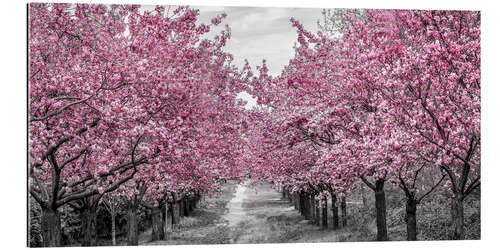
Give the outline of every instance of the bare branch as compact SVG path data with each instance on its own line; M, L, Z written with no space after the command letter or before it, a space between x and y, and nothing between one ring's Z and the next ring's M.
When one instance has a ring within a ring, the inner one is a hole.
M444 179L445 177L445 175L442 175L441 179L427 192L418 199L417 202L420 203L423 198L424 198L435 190L440 184Z
M371 189L374 190L376 189L375 185L369 182L365 177L366 176L362 176L360 177L363 182Z

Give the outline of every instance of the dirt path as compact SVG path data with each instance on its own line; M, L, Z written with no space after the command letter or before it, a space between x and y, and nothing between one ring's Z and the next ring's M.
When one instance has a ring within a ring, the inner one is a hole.
M253 187L248 187L246 183L237 187L235 195L228 204L228 211L223 217L227 226L229 227L229 233L230 243L269 243L292 242L302 242L306 238L305 242L312 241L336 241L336 238L332 238L332 234L322 230L306 221L299 214L287 200L283 200L281 194L274 189L268 184L264 184Z
M244 220L246 216L246 212L243 208L242 204L243 200L247 197L247 193L246 192L248 189L246 185L248 184L244 183L237 186L236 191L234 195L235 195L229 202L227 206L228 210L228 211L223 217L223 219L227 221L229 227L234 227L240 222Z
M179 230L169 233L168 240L163 241L149 242L145 241L141 244L152 245L193 244L213 244L246 243L325 242L339 241L339 235L344 234L338 231L324 230L304 219L288 200L284 200L279 192L272 188L270 184L261 184L254 187L245 184L227 184L221 197L208 199L200 204L200 208L196 209L192 216L181 219L181 225Z

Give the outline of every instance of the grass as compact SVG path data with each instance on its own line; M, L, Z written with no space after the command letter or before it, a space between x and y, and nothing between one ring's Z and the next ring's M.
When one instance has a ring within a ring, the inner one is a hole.
M239 212L233 226L229 221L234 217L228 216L228 204L233 197L236 189L236 183L227 183L222 194L219 198L211 198L204 200L191 216L183 218L180 224L180 228L170 233L166 241L146 242L141 243L149 245L190 244L264 243L302 243L325 242L349 242L372 241L376 240L376 228L374 204L372 200L368 200L366 208L359 202L348 203L348 226L335 230L331 230L331 210L328 211L328 221L330 229L323 229L304 219L288 200L281 198L281 194L272 189L269 185L262 185L255 188L249 188L244 191L244 196L240 206L244 213ZM435 194L418 206L417 213L419 240L447 240L451 238L451 228L448 198L440 194ZM406 240L405 208L403 200L395 193L387 192L387 220L389 240ZM465 204L466 239L480 239L480 199L472 197Z

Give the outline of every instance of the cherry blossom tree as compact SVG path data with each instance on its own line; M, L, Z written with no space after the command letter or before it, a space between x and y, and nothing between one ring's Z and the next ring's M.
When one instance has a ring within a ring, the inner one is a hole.
M261 104L271 109L270 122L265 119L266 126L275 130L261 135L262 141L273 144L275 149L306 142L315 152L316 159L309 158L310 164L325 168L331 179L341 180L333 184L340 193L345 193L358 177L374 191L377 211L377 240L387 240L386 215L384 185L387 181L399 183L407 198L408 240L416 239L416 206L422 199L439 186L444 176L428 187L418 190L416 183L420 170L435 167L449 178L447 185L453 194L452 209L452 219L455 229L454 238L463 238L463 199L480 185L479 76L479 16L477 12L421 11L391 11L367 10L362 12L347 12L335 36L320 34L315 35L305 30L298 21L291 19L298 32L297 57L291 60L281 76L271 80L258 77L253 81L251 90ZM287 155L292 155L287 161L300 161L299 151L289 146ZM290 182L298 184L306 180L309 170L305 170L298 179ZM285 159L280 155L263 160L260 164ZM316 183L331 182L318 173ZM265 174L278 173L272 167Z
M235 91L239 76L231 64L232 56L221 50L230 36L228 28L211 40L201 38L212 26L220 23L225 14L217 15L210 24L196 24L198 12L186 7L179 7L171 13L159 6L152 12L140 13L138 5L29 4L29 93L30 163L29 167L30 193L42 206L43 216L44 245L49 246L60 246L60 227L58 208L71 202L92 197L100 198L103 194L114 191L129 181L136 191L128 214L132 214L146 192L146 184L156 177L158 169L173 167L176 174L192 175L219 174L236 173L231 166L233 157L239 153L234 143L238 137L238 115L242 108L235 101ZM203 171L185 171L192 167L207 168ZM210 180L200 184L210 186ZM133 222L129 231L134 234ZM214 149L207 145L220 145Z
M367 11L365 21L355 21L344 37L346 41L352 39L353 48L359 48L353 52L366 60L363 69L368 70L360 74L368 88L375 89L387 104L387 111L394 124L406 133L394 150L402 150L397 160L405 165L417 158L427 161L426 165L436 166L446 174L451 191L453 195L451 212L454 229L453 239L463 239L463 200L480 185L480 59L479 36L480 17L478 12L466 11ZM408 189L407 185L403 184L403 189ZM418 175L418 171L414 171L414 176Z

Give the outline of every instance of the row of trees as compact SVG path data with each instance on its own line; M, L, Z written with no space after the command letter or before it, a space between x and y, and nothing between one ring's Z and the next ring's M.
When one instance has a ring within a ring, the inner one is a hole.
M340 204L360 180L373 191L375 198L377 230L377 240L387 240L385 185L391 183L400 187L406 199L407 240L417 240L417 224L416 211L419 203L436 188L443 188L451 193L451 217L454 239L464 239L464 219L463 202L480 184L480 29L480 12L467 11L367 10L338 10L334 12L324 12L325 20L317 34L310 33L295 19L290 19L298 34L296 54L278 77L268 76L265 61L259 69L260 74L248 83L248 91L256 97L260 106L253 110L250 129L246 133L249 141L247 154L254 175L276 183L292 194L311 195L320 201L329 195ZM423 180L423 172L433 174L434 178Z
M102 203L112 205L102 197L115 195L128 209L128 244L137 246L137 211L139 206L148 206L157 219L158 212L167 202L174 211L180 201L216 192L224 179L239 178L242 174L237 166L242 154L243 107L236 101L241 75L231 63L233 57L222 49L230 35L228 28L212 39L203 39L213 26L219 24L225 15L218 15L208 24L197 24L197 11L187 7L179 7L173 10L158 6L151 12L141 12L139 5L33 4L29 5L28 29L29 63L28 81L29 93L29 194L41 207L41 227L43 246L61 246L61 223L60 210L69 205L82 213L83 246L96 244L91 235L95 228L96 207ZM153 223L153 233L157 239L162 238L158 223Z
M157 7L151 12L141 12L137 5L34 4L29 4L29 70L28 74L29 98L29 194L40 205L43 246L59 246L61 242L60 209L69 206L82 212L83 245L92 245L96 207L111 196L127 207L128 245L138 245L137 214L139 206L148 207L153 213L153 239L161 239L166 217L165 208L175 216L179 202L215 192L224 180L241 178L245 173L279 184L291 196L299 196L297 206L306 215L329 197L345 211L345 198L361 181L374 192L377 215L377 240L387 240L386 211L384 184L392 183L400 187L406 198L408 240L416 240L416 206L436 188L443 187L452 194L451 209L455 240L464 237L463 201L480 185L480 17L478 12L460 11L341 10L324 13L325 21L317 35L306 31L297 20L291 20L298 33L296 55L277 78L268 76L265 61L256 77L247 63L240 72L232 63L232 56L222 50L230 36L229 27L212 39L203 39L213 26L220 24L225 15L217 15L208 25L196 23L198 12L185 6L173 10ZM259 106L248 112L234 97L244 90L257 98ZM432 173L436 178L422 179L422 173Z

